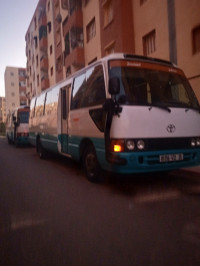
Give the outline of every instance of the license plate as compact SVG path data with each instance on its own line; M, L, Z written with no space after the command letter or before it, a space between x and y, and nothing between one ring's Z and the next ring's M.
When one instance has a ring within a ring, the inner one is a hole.
M160 159L159 157L161 163L166 162L167 162L182 161L183 159L183 154L163 154L165 155L160 155Z

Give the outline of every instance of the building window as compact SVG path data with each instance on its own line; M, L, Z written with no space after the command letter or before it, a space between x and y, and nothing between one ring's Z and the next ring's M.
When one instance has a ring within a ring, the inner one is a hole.
M56 42L57 46L60 44L61 40L61 36L60 27L56 32Z
M26 86L26 82L24 81L19 81L19 87L25 87Z
M68 56L70 52L70 45L69 36L69 32L65 37L65 56Z
M48 13L50 10L50 0L48 3Z
M96 33L96 25L95 18L93 18L91 22L87 25L86 31L87 33L87 42L88 42L95 37Z
M83 29L81 28L76 27L72 27L70 33L71 42L71 46L72 50L76 48L77 47L83 47Z
M39 86L39 75L37 75L37 86Z
M38 62L39 62L38 58L38 54L36 57L36 65L38 68Z
M67 9L68 11L68 0L61 0L61 4L63 9Z
M110 23L112 22L113 18L113 9L112 0L108 0L108 2L107 0L103 7L104 17L104 27L105 27Z
M14 76L14 73L12 72L9 74L12 76Z
M52 44L50 47L50 56L52 54L53 50Z
M71 66L67 67L66 73L66 77L70 76L71 74L71 67L69 67Z
M43 37L47 37L47 26L42 25L39 29L39 39L40 41Z
M192 34L192 38L193 50L193 54L199 53L200 51L200 26L196 27L194 30L193 28Z
M148 55L154 53L156 50L156 32L154 29L153 31L149 33L143 37L143 49L144 55Z
M51 32L52 26L51 27L51 22L48 22L47 25L48 30L48 34L52 33Z
M53 76L53 67L51 67L51 76Z
M14 91L13 93L12 91L11 96L14 97L15 95Z
M34 19L34 25L36 31L37 25L37 21L35 16Z
M14 86L14 82L11 82L11 86Z

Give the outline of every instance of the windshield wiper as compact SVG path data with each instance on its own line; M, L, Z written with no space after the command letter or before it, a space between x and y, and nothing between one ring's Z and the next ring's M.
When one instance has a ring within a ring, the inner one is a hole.
M151 104L149 107L149 111L154 107L159 108L163 110L168 111L170 113L171 113L171 109L168 107L163 105L157 104Z
M185 109L185 112L188 112L190 109L198 112L199 114L200 112L200 107L195 108L197 107L189 107Z
M193 106L191 102L187 103L181 101L177 101L176 100L172 101L164 102L167 104L171 107L184 108L185 108L185 112L188 112L190 109L195 110L200 113L200 106L196 107Z

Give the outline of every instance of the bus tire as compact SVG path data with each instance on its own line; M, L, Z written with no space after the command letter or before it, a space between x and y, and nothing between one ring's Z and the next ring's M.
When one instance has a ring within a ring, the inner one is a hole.
M98 182L100 179L100 175L101 169L99 164L97 158L94 146L91 144L89 144L86 148L83 154L82 163L83 161L83 166L87 179L91 182Z
M40 158L40 159L44 159L45 157L46 152L45 151L40 140L40 138L38 138L37 143L37 151Z

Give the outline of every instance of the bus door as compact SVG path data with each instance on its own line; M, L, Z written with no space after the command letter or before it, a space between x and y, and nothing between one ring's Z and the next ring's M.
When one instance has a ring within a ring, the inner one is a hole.
M66 87L61 88L61 152L66 153L68 153L68 121L69 103L69 92L71 85L64 86Z

